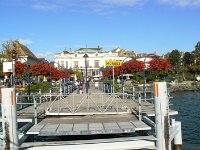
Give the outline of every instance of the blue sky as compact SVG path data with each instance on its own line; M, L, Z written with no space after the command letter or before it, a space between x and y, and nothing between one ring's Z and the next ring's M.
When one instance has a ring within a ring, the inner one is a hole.
M30 49L35 54L42 57L51 58L55 54L64 50L65 48L75 50L81 47L95 47L99 46L108 51L118 47L134 51L138 53L151 53L156 51L159 55L164 54L174 49L177 49L181 51L193 51L195 45L200 39L200 0L0 0L0 43L10 40L18 39Z

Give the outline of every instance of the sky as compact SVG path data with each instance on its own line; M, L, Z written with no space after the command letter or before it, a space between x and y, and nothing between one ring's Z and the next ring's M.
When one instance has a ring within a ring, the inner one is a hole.
M0 0L0 43L2 44L6 41L18 39L21 43L25 45L37 56L52 59L54 55L66 49L72 51L86 47L95 47L99 46L103 48L103 50L108 51L118 47L124 49L134 51L137 53L151 53L155 52L161 55L176 49L183 51L192 51L197 42L200 41L200 0Z

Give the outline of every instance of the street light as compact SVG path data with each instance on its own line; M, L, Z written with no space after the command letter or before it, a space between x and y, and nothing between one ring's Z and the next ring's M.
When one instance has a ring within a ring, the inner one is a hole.
M146 65L146 60L147 56L145 56L144 61L144 82L143 86L144 94L145 102L146 100L146 68L147 70Z
M30 67L28 63L27 64L27 72L28 80L27 85L28 83L28 88L27 95L31 96L30 95L30 73L29 69Z
M12 53L12 69L13 73L12 82L12 87L13 85L15 89L15 69L16 57L17 55L16 50L13 50Z
M50 62L49 66L50 64L50 95L52 92L52 67Z
M84 56L83 57L85 58L85 62L86 76L86 80L85 84L86 90L86 95L88 95L88 80L87 82L88 78L87 75L88 77L87 72L87 58L89 57L87 53L86 52Z

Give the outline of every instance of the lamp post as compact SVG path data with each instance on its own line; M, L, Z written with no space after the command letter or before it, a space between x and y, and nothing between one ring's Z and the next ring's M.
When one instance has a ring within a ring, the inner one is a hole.
M110 79L109 83L110 81L110 87L109 92L111 95L112 91L112 84L111 77L112 71L110 67L109 68L109 81Z
M105 92L104 79L104 75L103 75L105 70L104 69L100 70L102 71L102 78L103 88L103 92Z
M50 95L52 92L52 67L50 62Z
M146 60L147 56L145 56L144 61L144 82L143 86L144 96L145 102L146 100L146 68L147 70L146 64Z
M83 70L81 68L81 72L80 85L80 94L84 93L83 92L83 81L84 79L83 74Z
M87 75L88 77L87 68L87 58L89 57L87 53L86 52L84 56L83 56L85 59L85 65L86 75L85 79L86 79L85 85L86 89L86 95L88 95L88 80L87 82L88 78Z
M16 77L15 73L16 75L15 70L16 57L17 55L16 50L13 50L12 53L12 69L13 73L12 80L12 87L13 85L15 89L15 75Z
M108 82L107 71L108 71L106 66L105 70L106 68L105 73L106 71L105 75L106 75L105 79L106 77L105 81L106 85L105 83L105 92L108 93L108 85L107 80Z
M29 69L30 67L28 63L27 64L27 74L28 78L26 79L28 79L27 84L28 84L28 88L27 95L30 96L30 73Z

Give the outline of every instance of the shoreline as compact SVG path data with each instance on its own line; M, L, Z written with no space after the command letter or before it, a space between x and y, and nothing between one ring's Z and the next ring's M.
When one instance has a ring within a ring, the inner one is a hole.
M190 82L189 84L187 83L167 83L167 87L168 91L173 93L174 92L192 91L200 91L200 85L199 83L194 85L193 86ZM141 84L142 85L137 86L139 85L133 85L135 88L137 92L137 90L141 90L143 89L143 85ZM147 92L149 89L149 91L153 90L153 85L151 84L147 84ZM130 92L131 94L132 90L126 90Z
M200 85L175 85L168 87L170 93L171 92L175 92L190 91L200 91Z

